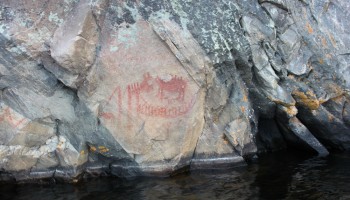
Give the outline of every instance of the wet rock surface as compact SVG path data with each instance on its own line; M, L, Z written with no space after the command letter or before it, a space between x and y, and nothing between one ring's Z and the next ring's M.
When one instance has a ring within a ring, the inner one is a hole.
M334 0L307 1L263 0L212 1L144 0L137 1L79 0L60 0L12 1L2 0L0 4L0 174L1 180L15 180L20 181L52 177L75 181L84 173L92 175L113 174L119 176L140 176L157 175L166 176L188 168L193 169L240 166L260 152L274 151L290 147L312 152L321 156L335 150L350 150L350 60L349 17L350 3Z

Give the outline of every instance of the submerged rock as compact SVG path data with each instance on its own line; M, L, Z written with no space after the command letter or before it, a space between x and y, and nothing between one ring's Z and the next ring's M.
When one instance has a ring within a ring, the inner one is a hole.
M248 3L244 0L230 1L223 0L217 1L152 1L148 0L132 1L83 0L79 1L49 1L38 0L29 2L1 1L0 7L0 180L14 179L20 181L42 178L60 178L75 181L84 173L92 175L113 174L119 176L159 175L167 176L187 168L197 169L240 166L260 152L273 151L290 147L325 155L332 150L350 150L350 92L349 20L350 3L338 1L273 1L255 0Z

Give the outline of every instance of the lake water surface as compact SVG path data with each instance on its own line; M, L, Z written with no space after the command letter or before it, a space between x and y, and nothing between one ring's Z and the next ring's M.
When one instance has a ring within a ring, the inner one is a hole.
M33 184L23 184L19 185L11 184L0 184L0 200L15 199L21 199L25 200L30 199L60 200L81 199L87 200L108 199L227 199L264 199L268 200L277 199L323 199L327 200L340 199L350 199L350 153L334 154L325 158L312 157L305 155L298 155L286 152L277 153L260 156L258 160L245 167L236 168L228 170L206 171L195 171L185 173L169 178L136 178L131 180L109 177L85 180L77 184L66 184L60 183L43 185Z

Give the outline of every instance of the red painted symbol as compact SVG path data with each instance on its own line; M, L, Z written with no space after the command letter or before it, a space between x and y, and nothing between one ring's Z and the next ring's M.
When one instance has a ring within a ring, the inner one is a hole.
M169 81L165 81L157 77L156 81L157 81L159 88L158 95L161 100L166 99L172 99L173 97L172 95L168 95L174 93L176 94L175 99L172 100L184 101L184 98L186 86L187 85L185 81L180 77L175 76Z
M177 117L186 114L192 107L194 103L194 96L192 99L186 98L187 81L186 81L181 77L176 76L172 76L166 80L159 77L154 78L148 73L144 74L142 82L132 84L128 86L128 107L129 111L133 110L132 106L132 102L135 102L136 108L136 112L144 115L157 117L170 118Z
M122 90L118 85L107 100L107 105L111 104L117 106L116 110L120 119L120 115L123 111L123 102L126 101L126 111L129 113L136 113L148 116L167 118L173 118L187 114L194 104L195 103L196 95L190 96L187 91L188 89L187 82L184 78L170 75L165 78L153 77L149 73L145 73L141 82L129 84L126 88L127 95L125 100L123 101ZM104 119L109 120L114 119L116 113L107 112L103 112L98 115Z
M8 108L4 109L3 114L0 115L0 121L5 121L9 123L12 127L16 128L18 127L25 122L26 119L25 118L21 118L20 120L15 119L13 115L12 113L11 115L11 112L10 107L6 107Z
M111 104L114 100L115 105L117 105L117 110L118 108L117 114L118 112L118 117L119 119L122 111L122 96L120 86L116 87L110 96L107 101L107 105ZM109 112L102 112L98 115L102 118L110 120L115 118L114 114Z

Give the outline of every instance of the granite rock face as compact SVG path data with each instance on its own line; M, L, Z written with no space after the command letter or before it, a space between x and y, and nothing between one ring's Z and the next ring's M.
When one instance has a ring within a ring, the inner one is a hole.
M82 174L92 175L111 174L119 176L169 175L184 168L200 169L243 165L260 152L273 151L289 147L312 152L323 156L334 150L350 150L350 40L349 36L350 3L338 0L268 0L203 1L159 0L113 1L103 0L47 0L19 1L1 0L0 8L0 179L21 181L42 178L62 178L66 180L75 180Z

